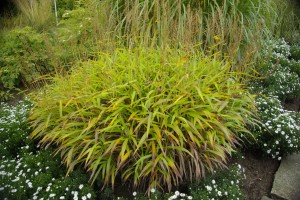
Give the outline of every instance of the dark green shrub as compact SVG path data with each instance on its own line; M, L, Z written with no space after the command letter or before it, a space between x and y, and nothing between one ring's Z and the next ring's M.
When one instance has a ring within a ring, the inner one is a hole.
M157 187L161 185L167 185L170 190L173 185L178 185L183 180L202 177L207 169L212 170L219 166L224 166L227 156L231 154L239 140L237 134L250 134L245 127L245 122L252 123L253 99L240 83L235 81L239 75L230 71L230 64L225 61L220 62L213 57L208 57L195 53L193 57L185 58L170 50L162 54L157 50L137 51L119 50L112 54L100 53L99 61L91 61L74 67L69 76L65 77L56 77L51 84L39 92L32 95L35 105L31 112L30 120L34 130L30 137L38 139L45 145L55 143L70 171L78 164L84 164L87 170L91 172L93 181L98 177L106 183L114 184L115 178L119 173L124 181L132 180L135 186Z
M291 51L291 56L290 57L295 60L300 61L300 45L293 45L292 47L291 45L290 53Z
M76 4L74 0L57 0L56 2L57 6L58 16L59 17L61 18L62 16L65 12L65 11L69 10L73 10L75 6L75 4Z
M300 60L295 61L297 60L290 60L289 67L291 71L292 72L296 73L298 76L299 78L300 76Z
M0 51L0 84L7 88L11 88L19 86L21 84L28 86L32 84L32 82L37 80L41 76L49 73L54 70L52 64L50 53L47 44L43 35L38 33L30 27L26 27L24 28L17 28L10 31L1 33L0 42L1 46Z

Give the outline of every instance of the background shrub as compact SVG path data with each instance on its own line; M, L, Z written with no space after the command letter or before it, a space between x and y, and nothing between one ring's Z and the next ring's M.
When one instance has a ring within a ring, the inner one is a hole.
M0 61L0 84L7 88L11 88L16 87L22 84L29 87L36 80L41 76L49 73L54 71L53 61L51 59L51 49L48 49L46 41L43 35L38 33L30 27L23 28L15 29L8 32L2 33L0 41L1 46L0 53L1 54Z
M224 166L228 155L232 152L239 139L235 133L250 134L245 127L246 119L251 125L252 119L253 101L251 95L245 90L241 84L235 81L239 75L230 71L229 63L217 61L214 57L206 57L196 53L190 58L171 51L163 53L157 50L137 51L118 50L113 55L100 53L99 60L87 62L73 68L72 73L66 77L56 77L51 85L31 96L35 99L35 105L31 112L30 120L34 130L30 137L39 139L44 144L55 143L70 171L78 164L84 164L87 170L91 172L93 181L98 177L106 183L114 184L115 178L119 173L125 181L132 180L135 186L145 186L149 188L166 185L170 190L172 185L177 185L183 180L202 177L207 169L212 170L218 166Z

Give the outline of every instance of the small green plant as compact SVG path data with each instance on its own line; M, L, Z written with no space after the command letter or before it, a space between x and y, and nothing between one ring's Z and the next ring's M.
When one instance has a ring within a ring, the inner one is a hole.
M116 176L120 175L124 181L132 181L136 186L152 188L167 185L169 189L185 180L202 177L207 170L211 171L217 167L225 166L227 156L231 154L239 141L237 134L250 134L246 128L246 122L250 124L254 122L252 113L254 104L252 97L237 80L238 74L230 71L230 64L225 61L220 62L214 56L206 57L196 51L193 57L185 57L171 50L162 53L158 50L136 50L132 51L121 49L112 54L100 53L99 60L87 62L74 67L69 76L65 77L56 77L51 84L39 92L32 95L35 105L31 112L30 120L33 130L31 137L39 140L44 145L55 143L58 147L56 151L61 153L64 162L68 167L70 172L76 165L84 164L87 171L91 172L91 180L95 181L98 177L106 183L114 185Z
M242 191L240 185L244 177L244 172L242 166L237 163L226 170L220 170L214 174L213 174L198 182L193 184L189 189L192 197L192 199L203 200L211 200L213 199L217 200L240 199L244 199ZM170 198L173 199L179 199L177 198Z
M299 116L296 112L284 110L277 96L259 96L256 98L256 102L258 109L258 114L262 123L252 132L256 139L252 147L260 150L271 157L276 159L281 160L282 156L296 152L300 151L300 135Z

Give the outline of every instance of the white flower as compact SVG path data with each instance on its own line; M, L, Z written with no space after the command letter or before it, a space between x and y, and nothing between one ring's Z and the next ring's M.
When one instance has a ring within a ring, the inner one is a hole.
M48 196L51 198L56 196L57 195L53 193Z
M188 196L188 199L190 200L194 198L192 196Z
M133 192L133 196L136 196L137 194L137 192Z
M83 184L80 184L79 187L80 191L83 187Z
M84 197L83 195L82 200L86 200L87 199L85 195Z
M63 200L65 199L65 196L61 196L60 199Z
M17 189L14 189L10 191L13 193L17 192Z
M91 194L89 193L85 196L87 196L87 198L91 198Z
M212 184L215 184L217 182L214 180L212 180Z
M154 193L156 190L153 188L151 188L150 192L151 190L151 193Z
M180 195L180 192L179 191L175 191L175 195L178 196Z
M183 193L180 193L181 198L182 197L183 197L187 196Z
M208 191L212 191L212 187L210 186L205 186L207 190Z
M278 157L279 162L282 158L280 157Z
M222 192L220 191L218 191L218 196L222 196Z

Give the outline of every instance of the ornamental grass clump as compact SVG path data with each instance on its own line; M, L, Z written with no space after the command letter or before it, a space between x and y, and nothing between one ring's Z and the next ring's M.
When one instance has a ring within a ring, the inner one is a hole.
M254 105L252 97L242 85L236 81L239 74L230 71L231 64L225 61L219 61L214 56L206 56L196 52L191 56L184 56L177 52L170 50L161 51L157 50L126 50L120 49L111 54L99 53L99 60L81 63L73 67L69 75L65 77L55 77L51 83L42 90L31 95L34 101L34 105L29 119L33 130L31 137L39 140L42 145L56 144L56 152L61 154L63 161L68 167L68 172L72 171L76 165L83 165L90 174L92 183L99 177L106 184L114 184L117 176L121 177L123 181L128 181L135 186L151 188L167 186L169 190L183 181L202 177L207 170L212 171L216 168L225 166L228 157L240 141L236 134L250 134L245 125L254 123L253 115Z

